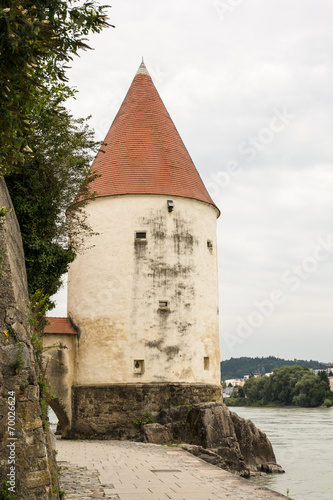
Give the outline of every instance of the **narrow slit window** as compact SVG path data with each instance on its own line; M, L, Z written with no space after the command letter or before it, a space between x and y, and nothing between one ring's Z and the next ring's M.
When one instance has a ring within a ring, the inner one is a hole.
M159 306L160 308L164 308L168 307L168 302L166 301L159 301Z
M138 239L146 239L146 232L136 232L135 234L135 238Z
M211 240L207 240L207 247L212 253L213 248L213 244Z
M145 364L144 360L134 360L134 374L143 374L145 370Z
M209 366L210 362L209 357L204 357L204 370L209 370Z

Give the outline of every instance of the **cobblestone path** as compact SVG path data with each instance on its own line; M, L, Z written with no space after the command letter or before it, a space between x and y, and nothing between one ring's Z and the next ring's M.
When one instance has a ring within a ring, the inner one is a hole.
M57 444L58 450L58 464L62 467L60 480L62 489L66 494L66 500L77 499L85 500L102 498L116 500L279 500L287 497L239 477L201 460L178 447L172 447L123 441L81 441L59 440Z

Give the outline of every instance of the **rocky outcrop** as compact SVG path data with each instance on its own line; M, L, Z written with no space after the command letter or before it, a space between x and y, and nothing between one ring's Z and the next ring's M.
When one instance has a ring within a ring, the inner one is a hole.
M244 419L233 413L222 403L202 403L191 406L180 406L162 410L157 418L162 427L155 428L154 438L156 443L156 432L160 431L164 436L167 430L174 440L180 443L186 443L185 447L193 454L205 460L229 471L237 472L246 478L252 473L256 473L260 471L271 472L282 472L282 468L277 465L272 446L265 433L261 431L249 420ZM150 432L148 425L143 428L145 440L149 442Z
M172 429L172 424L162 425L158 423L148 424L144 425L142 431L143 441L154 444L164 444L169 442L173 440Z
M14 211L2 218L3 224L0 223L0 479L0 485L14 494L15 498L33 500L38 499L59 499L56 462L48 430L43 428L39 398L39 388L36 374L34 354L27 330L28 293L23 251L19 227ZM13 208L4 180L0 177L0 207Z
M265 433L258 429L251 420L240 417L234 412L229 411L234 430L241 454L250 470L261 470L265 472L277 472L281 472L281 470L277 470L277 466L274 452L271 444Z

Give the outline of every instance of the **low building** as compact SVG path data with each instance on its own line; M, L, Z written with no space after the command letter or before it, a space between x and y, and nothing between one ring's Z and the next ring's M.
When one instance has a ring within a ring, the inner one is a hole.
M330 389L333 393L333 376L329 377L328 378L330 385Z
M224 381L227 387L231 385L232 387L239 386L243 386L245 384L245 380L243 379L237 378L235 379L228 379Z
M223 389L223 398L228 398L232 396L234 391L234 387L225 387L227 388Z

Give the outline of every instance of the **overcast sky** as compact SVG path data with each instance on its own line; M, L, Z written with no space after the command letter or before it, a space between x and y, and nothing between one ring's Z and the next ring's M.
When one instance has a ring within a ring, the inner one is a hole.
M333 247L332 92L333 4L330 0L177 0L112 0L109 21L117 26L89 39L94 51L84 52L75 60L69 73L70 84L78 88L79 95L68 105L76 117L92 115L91 123L98 139L103 139L135 75L142 56L159 93L212 197L221 210L218 226L218 240L221 358L274 355L279 357L333 361L332 321L333 311ZM66 316L66 303L63 290L57 298L58 306L51 314Z

